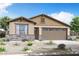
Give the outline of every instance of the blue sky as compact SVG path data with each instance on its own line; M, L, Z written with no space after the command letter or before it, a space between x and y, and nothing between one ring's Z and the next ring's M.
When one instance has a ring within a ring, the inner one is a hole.
M24 3L26 4L22 3L16 3L18 4L13 4L7 8L8 12L13 15L16 16L23 16L30 17L38 14L45 13L43 14L48 14L48 15L53 13L57 13L62 11L72 13L76 16L78 16L79 14L79 4L74 3L76 4L70 4L66 3L68 4L61 3L63 4L59 3L61 4L51 3L52 4L48 3L42 3L44 4L40 3L41 4L35 3L36 4L32 3L30 4Z
M10 3L4 4L6 3L2 4L0 2L0 16L8 16L12 18L23 16L27 18L40 14L46 14L52 17L64 22L69 23L74 16L79 16L79 4L77 3L16 3L12 4L14 3Z

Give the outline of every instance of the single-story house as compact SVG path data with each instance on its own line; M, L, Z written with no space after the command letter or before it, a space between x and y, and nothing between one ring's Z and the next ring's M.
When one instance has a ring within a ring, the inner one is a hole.
M19 17L10 21L9 22L9 35L12 36L12 35L17 36L17 35L20 36L24 36L28 38L29 39L38 39L38 40L42 39L43 40L47 39L56 40L66 40L70 34L70 26L69 25L62 22L49 16L44 14L40 14L40 15L35 16L28 19L28 18L23 17Z

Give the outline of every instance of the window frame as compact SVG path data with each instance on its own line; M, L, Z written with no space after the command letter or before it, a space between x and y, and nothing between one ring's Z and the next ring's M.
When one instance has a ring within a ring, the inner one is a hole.
M24 32L25 30L25 35L28 35L28 28L29 30L28 25L29 24L15 24L15 33L18 34L16 32L17 28L16 30L16 25L26 25L23 27L27 26L27 32L25 29ZM19 29L17 29L20 31L23 31ZM20 32L19 33L20 35Z

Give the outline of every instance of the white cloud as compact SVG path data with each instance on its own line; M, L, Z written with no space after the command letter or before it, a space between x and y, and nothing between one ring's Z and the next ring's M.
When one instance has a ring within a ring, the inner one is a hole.
M0 3L0 15L4 13L8 13L7 7L11 6L13 4L11 3Z
M72 13L66 12L60 11L62 12L56 13L54 13L50 15L52 17L61 21L65 23L70 24L71 21L74 16Z

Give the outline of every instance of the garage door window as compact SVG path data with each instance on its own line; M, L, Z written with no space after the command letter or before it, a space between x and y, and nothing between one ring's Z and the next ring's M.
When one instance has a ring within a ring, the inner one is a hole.
M54 29L53 28L49 28L49 31L53 31Z
M49 28L45 28L42 30L46 31L49 31Z
M43 28L44 31L65 31L65 29L55 28Z

